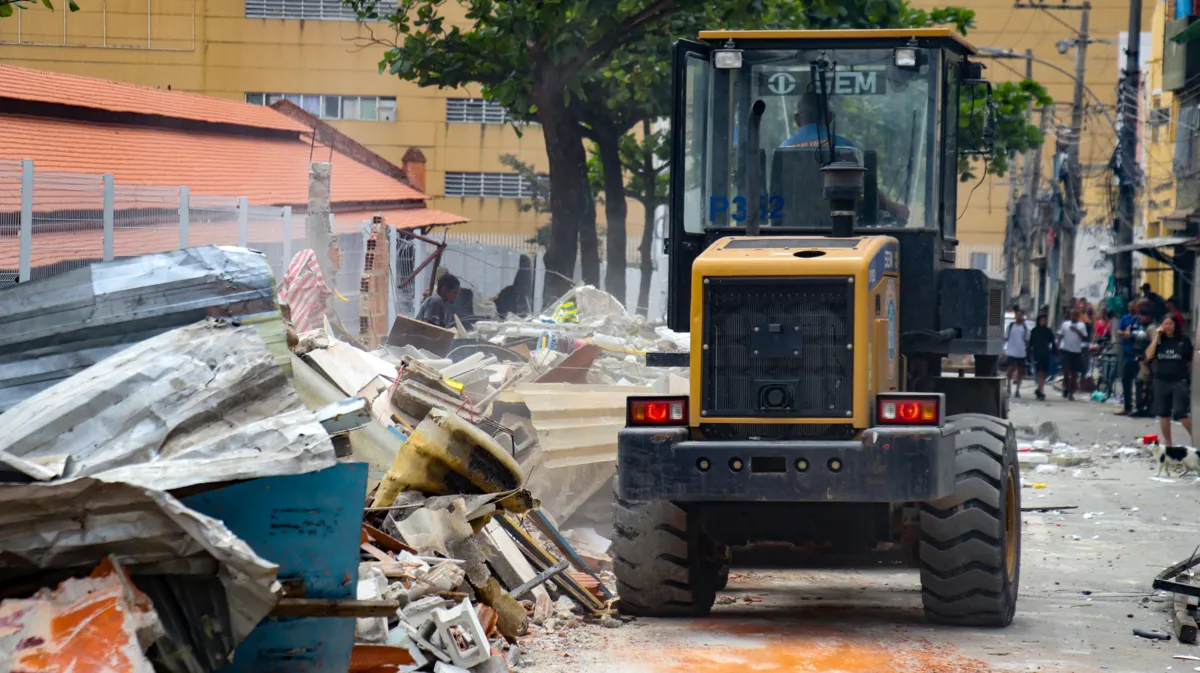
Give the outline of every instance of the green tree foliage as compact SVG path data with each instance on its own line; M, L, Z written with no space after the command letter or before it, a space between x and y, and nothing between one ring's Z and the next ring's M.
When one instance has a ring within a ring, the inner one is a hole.
M623 297L626 183L634 178L621 156L623 138L645 121L666 117L670 104L670 42L711 27L766 28L872 28L950 25L964 33L973 24L974 12L965 8L915 9L905 0L751 0L747 2L679 0L400 0L394 12L382 14L376 0L345 0L363 20L384 21L394 30L392 39L372 36L367 42L382 47L379 70L420 85L452 88L480 84L485 97L506 107L518 120L540 122L549 161L547 206L552 216L545 265L553 274L546 296L557 296L572 273L578 253L586 282L599 283L599 246L592 182L589 175L587 141L594 145L605 195L610 291Z
M1053 101L1043 86L1035 81L1027 79L1019 82L1003 82L995 85L990 110L987 105L986 90L981 86L960 96L959 117L959 146L975 147L982 146L988 115L994 128L994 153L986 162L986 173L1001 176L1006 174L1010 161L1016 156L1039 147L1045 139L1037 127L1028 123L1028 113L1035 107L1051 105ZM980 158L960 154L958 169L961 181L966 182L979 178L975 171Z
M7 18L13 16L15 10L26 10L30 5L24 0L0 0L0 18ZM80 9L75 0L68 0L68 5L69 11L74 12ZM48 9L53 11L54 7L51 0L41 0L41 4Z

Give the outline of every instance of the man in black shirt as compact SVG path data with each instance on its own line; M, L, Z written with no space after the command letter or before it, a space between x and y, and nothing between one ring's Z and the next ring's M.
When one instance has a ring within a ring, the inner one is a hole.
M1146 301L1152 317L1156 322L1160 322L1167 311L1166 303L1162 296L1154 292L1150 283L1144 283L1141 287L1143 298Z
M1171 437L1171 419L1178 420L1191 435L1190 410L1190 378L1193 353L1193 344L1178 328L1173 317L1168 314L1163 319L1146 352L1147 360L1153 362L1154 408L1159 420L1163 444L1167 446L1173 445Z
M1034 396L1039 400L1045 400L1044 385L1049 372L1051 356L1055 349L1055 336L1053 332L1047 325L1047 314L1038 314L1036 326L1031 331L1029 339L1029 350L1035 366L1037 385Z

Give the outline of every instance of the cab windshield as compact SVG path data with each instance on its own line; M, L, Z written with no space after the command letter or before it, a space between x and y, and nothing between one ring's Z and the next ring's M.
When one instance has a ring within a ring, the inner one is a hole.
M761 226L821 229L830 227L829 204L822 197L820 168L834 161L853 161L865 167L865 191L856 224L860 227L931 227L937 225L939 164L943 159L939 141L940 53L935 49L915 49L916 61L898 63L895 49L745 50L740 69L717 69L707 59L695 58L687 64L687 127L686 131L684 220L687 231L744 226L751 209L757 207ZM749 153L751 108L759 100L765 103L756 151ZM750 161L758 160L757 185L751 185Z

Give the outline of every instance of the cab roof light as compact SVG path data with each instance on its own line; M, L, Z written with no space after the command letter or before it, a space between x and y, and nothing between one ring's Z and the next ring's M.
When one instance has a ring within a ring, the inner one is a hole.
M627 399L627 426L686 426L688 422L688 397L632 397Z
M912 47L902 47L894 50L894 63L896 67L905 68L916 68L919 64L917 49Z
M942 421L942 397L938 395L881 395L877 397L876 421L877 425L933 426L940 425Z
M715 68L720 69L740 69L743 64L743 50L726 48L714 51L713 62Z

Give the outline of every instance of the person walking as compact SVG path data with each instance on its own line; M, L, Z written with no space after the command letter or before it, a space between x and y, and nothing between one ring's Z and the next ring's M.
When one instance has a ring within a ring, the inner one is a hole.
M1151 362L1146 355L1149 345L1154 339L1157 333L1158 326L1153 317L1153 307L1151 302L1143 300L1139 303L1138 323L1134 328L1132 335L1134 343L1134 349L1138 364L1138 368L1136 384L1136 408L1132 416L1145 418L1152 416L1153 392L1151 369Z
M1173 446L1171 426L1172 419L1181 423L1191 437L1190 407L1190 377L1194 346L1178 327L1174 318L1169 312L1162 320L1146 351L1146 360L1152 363L1152 373L1154 400L1154 412L1159 420L1161 436L1166 446Z
M1102 387L1098 386L1103 392L1106 398L1111 398L1114 390L1118 369L1119 347L1114 332L1115 325L1106 306L1100 305L1097 311L1097 318L1095 324L1095 337L1093 350L1098 361Z
M1138 362L1133 335L1134 329L1140 325L1139 314L1139 307L1140 301L1136 300L1129 303L1128 313L1122 317L1117 325L1115 332L1116 339L1119 343L1121 387L1123 408L1115 413L1119 415L1132 415L1135 397L1135 390L1134 385L1138 372Z
M1064 367L1064 380L1063 397L1069 400L1073 400L1078 387L1080 377L1083 372L1083 351L1088 340L1088 329L1082 318L1082 311L1077 309L1068 320L1064 321L1059 331L1061 353Z
M1055 337L1053 331L1047 326L1048 318L1046 314L1038 314L1037 319L1037 325L1030 331L1029 348L1034 363L1037 386L1035 390L1035 397L1043 402L1046 398L1044 388L1050 367L1051 356L1055 350Z
M1021 397L1020 388L1026 373L1026 360L1028 356L1029 329L1025 321L1025 313L1020 309L1014 306L1014 320L1007 327L1005 337L1006 341L1005 348L1007 359L1006 384L1011 395L1018 399ZM1015 392L1011 389L1015 377Z

